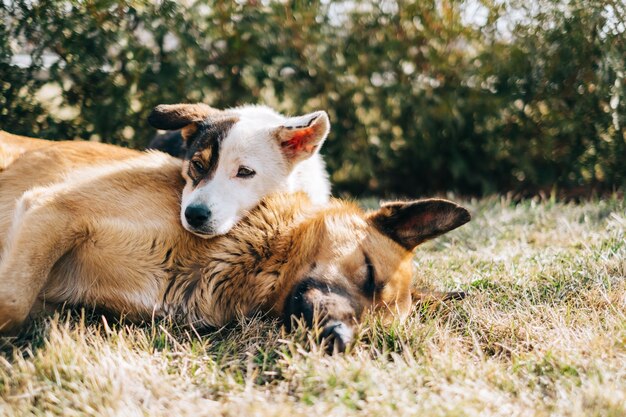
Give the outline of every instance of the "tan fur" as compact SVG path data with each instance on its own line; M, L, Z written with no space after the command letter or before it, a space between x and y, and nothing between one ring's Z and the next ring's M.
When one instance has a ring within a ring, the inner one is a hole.
M184 180L180 177L181 161L160 153L140 153L94 144L55 144L26 152L0 176L0 212L3 216L0 226L0 244L5 247L0 263L0 325L9 330L20 325L38 303L94 305L138 319L169 315L196 325L220 326L240 316L262 311L283 318L294 289L310 278L324 286L306 292L323 314L349 322L371 308L380 308L387 316L408 314L411 301L412 253L379 231L373 219L353 204L335 200L325 207L314 207L304 194L281 194L268 197L226 235L210 240L199 238L183 229L177 217ZM376 273L376 290L369 295L362 291L368 257ZM325 287L338 288L337 292L326 292Z
M48 141L37 139L21 136L11 134L5 131L0 130L0 172L6 168L23 153L29 150L36 149L46 145Z
M0 169L0 237L0 254L3 247L9 227L13 220L13 212L11 208L15 203L17 198L33 187L49 184L63 180L68 173L80 167L106 164L113 161L136 157L142 153L136 151L111 145L88 142L72 141L63 141L55 142L18 136L0 130L0 163L4 163L4 168L12 167L6 173ZM21 157L26 153L27 157Z

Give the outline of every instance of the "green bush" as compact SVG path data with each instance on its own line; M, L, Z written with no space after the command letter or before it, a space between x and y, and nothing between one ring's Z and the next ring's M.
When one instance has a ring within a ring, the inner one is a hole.
M58 139L79 138L142 148L156 132L145 121L151 107L163 103L203 101L220 108L251 102L264 103L290 114L326 108L334 128L324 151L337 191L355 194L414 195L451 190L469 195L511 191L531 193L541 190L614 189L626 185L626 27L626 7L620 1L536 1L528 11L522 2L434 1L264 2L174 1L32 1L20 0L0 3L0 95L0 127L15 133ZM463 11L478 5L485 18L468 21ZM31 61L19 64L26 52Z

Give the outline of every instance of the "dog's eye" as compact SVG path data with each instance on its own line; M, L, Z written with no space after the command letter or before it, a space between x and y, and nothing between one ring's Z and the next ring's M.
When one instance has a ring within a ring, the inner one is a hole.
M200 160L192 160L191 162L194 169L198 174L202 174L205 173L206 170L203 164Z
M367 255L365 255L366 272L366 276L365 283L363 289L365 293L373 295L377 288L375 276L375 272L374 267Z
M245 166L240 166L237 173L237 177L240 178L251 178L255 176L256 172L250 168Z

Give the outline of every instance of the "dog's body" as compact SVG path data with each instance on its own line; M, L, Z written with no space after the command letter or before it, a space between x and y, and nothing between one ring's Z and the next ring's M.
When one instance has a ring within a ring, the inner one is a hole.
M237 317L261 310L289 321L290 316L304 316L309 324L313 323L313 310L321 310L325 318L320 323L345 341L353 320L371 307L381 307L389 314L406 315L411 304L412 248L421 242L459 226L470 219L467 211L452 203L439 200L391 204L372 214L365 214L354 205L334 200L327 206L316 206L303 194L283 194L267 198L226 235L207 240L189 233L181 226L178 216L183 180L180 175L182 161L161 153L116 152L108 161L94 166L93 159L55 144L24 153L0 174L0 213L10 213L11 221L0 224L0 243L4 248L0 264L0 328L6 330L17 327L27 318L37 303L94 305L138 319L156 316L172 315L193 324L219 326ZM106 153L100 144L83 144L96 153Z

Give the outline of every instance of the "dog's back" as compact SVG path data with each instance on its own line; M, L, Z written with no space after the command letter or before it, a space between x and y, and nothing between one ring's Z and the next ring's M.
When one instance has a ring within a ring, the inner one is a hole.
M15 135L9 133L5 131L0 130L0 171L5 169L22 154L27 151L40 148L47 145L47 141L44 140Z
M0 251L3 247L7 232L13 220L13 215L17 200L27 191L35 187L53 184L64 180L68 176L77 175L71 171L84 167L92 167L140 156L141 152L115 146L90 142L72 141L51 141L18 136L0 130Z
M158 252L160 246L186 235L178 220L179 194L183 184L180 175L181 161L159 152L139 152L111 146L86 142L53 142L51 147L42 141L16 158L0 175L0 263L4 268L10 261L18 262L20 273L27 269L34 255L44 262L54 262L46 290L46 302L83 302L106 305L116 310L134 313L139 305L145 310L144 299L153 302L156 280L142 280L151 274L165 274L160 262L166 257L165 250ZM61 251L67 254L56 262L52 253L63 245L53 240L60 236L70 239L71 245ZM18 308L7 306L0 315L19 314ZM20 289L17 275L2 276ZM23 261L15 259L31 250L33 254ZM16 237L24 233L29 237L25 243ZM14 245L27 245L16 253ZM136 252L149 254L142 258L137 257ZM39 222L46 225L31 231ZM1 287L0 297L8 297Z
M50 184L62 180L66 174L75 169L84 166L95 166L139 156L142 152L106 144L77 141L53 141L17 136L0 130L0 200L1 216L14 201L25 191L32 187Z

